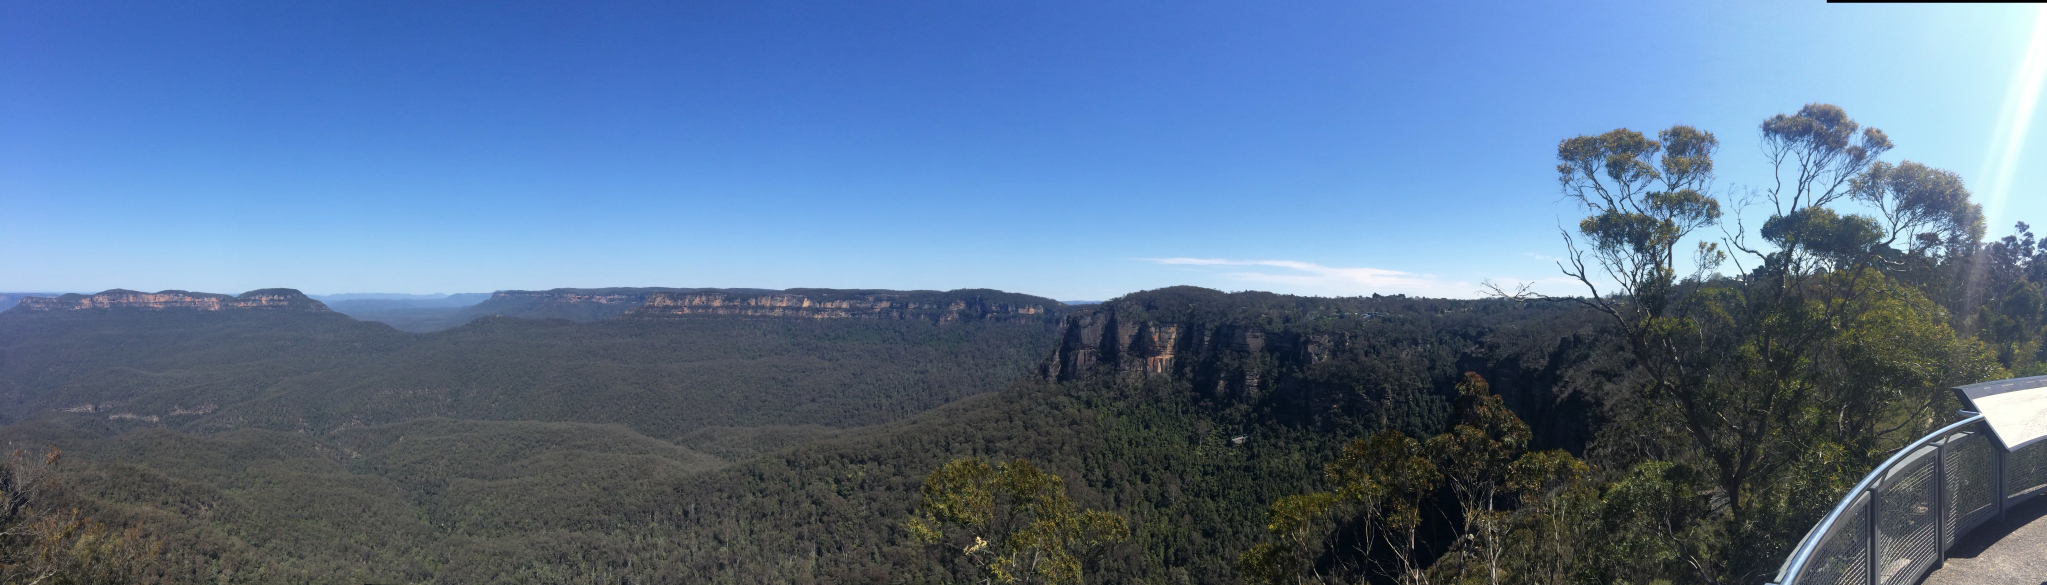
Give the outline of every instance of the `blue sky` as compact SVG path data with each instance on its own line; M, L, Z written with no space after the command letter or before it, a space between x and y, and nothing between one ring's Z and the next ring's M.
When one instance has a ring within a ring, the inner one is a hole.
M1993 238L2008 234L2013 220L2047 223L2047 141L2031 107L2047 57L2031 6L1827 5L1816 2L833 2L121 3L0 0L0 290L181 289L224 292L287 286L311 292L444 292L607 286L995 288L1069 299L1100 299L1173 284L1331 295L1386 293L1473 297L1479 282L1554 280L1559 228L1581 215L1558 197L1554 145L1573 134L1691 124L1721 136L1719 188L1730 194L1769 180L1754 133L1761 119L1814 102L1835 103L1900 144L1888 157L1959 171L1989 210Z

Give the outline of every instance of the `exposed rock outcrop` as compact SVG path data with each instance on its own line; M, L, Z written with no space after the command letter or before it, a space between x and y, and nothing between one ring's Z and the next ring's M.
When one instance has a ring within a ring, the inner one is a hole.
M168 290L150 293L120 289L114 289L92 295L68 294L57 297L27 297L21 299L14 310L37 312L132 309L137 310L184 310L207 311L256 310L279 310L325 312L330 310L323 304L294 289L275 288L251 291L235 296L211 293L198 293L179 290Z
M1127 385L1156 379L1182 385L1205 398L1224 405L1254 404L1282 417L1294 417L1311 424L1320 424L1331 416L1354 417L1371 411L1386 400L1384 392L1328 379L1326 364L1336 360L1357 361L1370 323L1382 314L1359 310L1366 300L1289 297L1267 293L1226 293L1192 287L1175 287L1136 294L1077 311L1063 318L1057 348L1041 363L1038 374L1051 382L1098 380Z
M1271 332L1256 324L1202 321L1172 322L1143 318L1138 311L1118 311L1123 307L1111 302L1096 309L1068 315L1062 325L1060 345L1040 367L1040 375L1052 381L1075 380L1091 374L1114 373L1143 377L1162 375L1187 378L1214 396L1258 394L1267 370L1287 366L1308 366L1325 361L1351 344L1351 335L1342 333L1308 335L1290 332Z
M1415 437L1445 430L1455 409L1455 386L1465 372L1479 372L1522 418L1537 429L1537 444L1580 450L1590 438L1587 422L1597 410L1585 390L1622 379L1623 364L1590 356L1615 350L1590 341L1604 322L1582 309L1560 303L1540 305L1494 300L1450 300L1385 297L1316 298L1256 292L1227 293L1193 287L1173 287L1136 293L1071 313L1062 320L1056 348L1040 364L1038 373L1045 381L1088 386L1174 388L1197 395L1223 410L1240 408L1325 430L1395 428Z

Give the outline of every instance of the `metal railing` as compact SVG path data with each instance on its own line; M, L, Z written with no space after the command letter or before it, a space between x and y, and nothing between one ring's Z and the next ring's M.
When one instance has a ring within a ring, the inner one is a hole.
M2023 446L2009 453L1992 438L1981 414L1969 413L1970 417L1929 434L1903 448L1864 478L1804 538L1779 571L1773 585L1911 585L1942 564L1949 549L1964 535L1990 519L2001 517L2008 508L2047 491L2047 441Z

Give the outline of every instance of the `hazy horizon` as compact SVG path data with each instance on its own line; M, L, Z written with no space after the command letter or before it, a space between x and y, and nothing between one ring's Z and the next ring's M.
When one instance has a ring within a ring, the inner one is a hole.
M558 289L643 288L673 288L677 289L708 288L755 289L759 287L668 287L660 286L636 287L551 287L543 289L496 289L481 291L446 293L335 292L325 293L299 290L308 297L325 302L395 300L444 300L466 295L491 295L498 292L527 290L542 291ZM0 295L57 296L68 294L95 295L117 288L95 291L14 291L0 290ZM163 289L144 291L152 293L170 290L183 290L187 292L236 295L266 288L292 288L288 287L260 287L249 291L215 291L180 289ZM1082 299L1055 299L1067 304L1091 304L1103 302L1107 298L1090 300ZM1027 291L1003 291L1029 294ZM823 288L819 287L789 287L794 288ZM881 289L886 290L915 290L911 289Z

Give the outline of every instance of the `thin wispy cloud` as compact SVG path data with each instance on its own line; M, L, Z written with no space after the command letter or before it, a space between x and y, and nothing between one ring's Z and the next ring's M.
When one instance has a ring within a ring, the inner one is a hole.
M1292 260L1246 260L1180 257L1139 259L1161 265L1234 269L1213 273L1217 277L1228 280L1259 285L1252 288L1288 293L1340 296L1379 294L1405 294L1436 297L1467 298L1478 296L1479 286L1467 282L1446 280L1433 275L1369 267L1337 267Z

